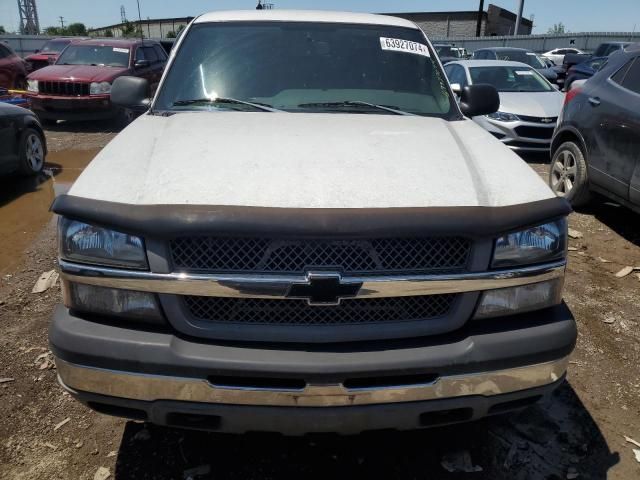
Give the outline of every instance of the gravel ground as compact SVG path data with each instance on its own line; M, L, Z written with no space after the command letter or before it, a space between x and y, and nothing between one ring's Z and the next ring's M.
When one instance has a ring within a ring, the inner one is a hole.
M99 415L78 404L59 388L47 348L47 328L53 305L61 301L59 285L39 295L30 292L40 273L56 268L55 223L47 209L54 195L67 189L93 155L116 134L108 123L94 128L61 125L47 132L50 152L47 174L36 180L0 179L0 236L4 241L0 261L0 377L0 391L0 478L35 479L105 478L130 479L210 478L223 479L316 478L489 479L640 479L640 467L625 436L640 440L640 278L632 274L619 280L614 274L627 265L640 266L640 216L603 200L570 217L571 227L584 235L572 240L565 296L577 319L580 333L577 349L570 364L568 382L551 397L520 413L464 425L409 433L382 433L350 437L328 436L293 438L265 435L230 436L171 430ZM459 464L461 459L483 470L472 473L449 473L444 467L450 459ZM548 166L544 157L525 158L536 171L545 176Z

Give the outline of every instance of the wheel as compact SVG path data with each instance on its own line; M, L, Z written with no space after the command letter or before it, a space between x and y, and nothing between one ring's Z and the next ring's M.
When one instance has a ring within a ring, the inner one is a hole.
M44 142L41 134L37 131L31 128L27 128L22 134L20 140L19 172L23 175L37 175L42 171L45 159L45 153Z
M549 184L556 195L566 198L572 206L577 207L585 205L590 201L591 196L589 184L587 165L582 151L578 145L571 141L563 143L555 152L551 164L549 178Z

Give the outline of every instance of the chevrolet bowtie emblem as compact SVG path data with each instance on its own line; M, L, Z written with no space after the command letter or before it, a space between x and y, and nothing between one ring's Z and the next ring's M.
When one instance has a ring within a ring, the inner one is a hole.
M362 286L362 282L343 282L340 274L335 273L309 272L305 283L294 283L290 287L286 297L292 299L305 299L310 306L320 306L339 305L342 299L355 297Z
M541 122L544 123L551 123L555 120L552 118L541 118Z

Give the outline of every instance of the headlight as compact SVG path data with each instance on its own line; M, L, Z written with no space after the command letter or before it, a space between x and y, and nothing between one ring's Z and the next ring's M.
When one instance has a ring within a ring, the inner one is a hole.
M487 115L488 118L499 121L504 122L511 122L518 121L519 117L514 114L510 113L502 112L498 111Z
M39 91L38 81L36 80L32 80L28 79L27 82L27 91L35 93L38 93Z
M508 234L497 239L495 243L495 249L492 264L492 268L508 267L555 261L566 257L567 239L567 219L562 219L518 232Z
M491 318L528 312L550 307L559 304L562 300L562 296L563 278L529 285L487 291L483 293L474 318L479 319Z
M60 218L59 225L60 254L63 259L76 262L137 269L147 269L148 267L143 240L139 237L91 225L81 222L64 218Z
M94 95L101 94L106 94L110 93L111 88L111 84L108 82L92 82L90 85L90 94Z
M65 302L67 307L78 311L100 315L122 317L132 319L151 321L155 323L162 322L163 318L156 296L151 293L116 289L73 283L67 283L64 288L69 290L65 294Z

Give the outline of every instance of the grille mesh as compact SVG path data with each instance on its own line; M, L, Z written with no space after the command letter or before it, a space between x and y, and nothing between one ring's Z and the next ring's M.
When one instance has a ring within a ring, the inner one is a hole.
M525 126L515 127L515 132L522 137L540 139L551 139L553 135L554 131L554 127L539 127Z
M192 317L201 321L216 323L262 324L281 325L338 325L383 323L434 319L448 314L458 294L443 294L439 295L343 300L341 304L336 306L310 306L303 300L244 299L215 297L185 296L184 302Z
M239 272L301 273L311 269L331 269L353 274L430 272L439 273L465 271L471 250L471 241L460 237L401 238L363 240L279 240L260 238L184 237L172 240L170 245L174 267L180 271Z
M38 88L40 93L67 96L88 96L90 91L90 86L88 83L72 82L46 81L39 81Z

